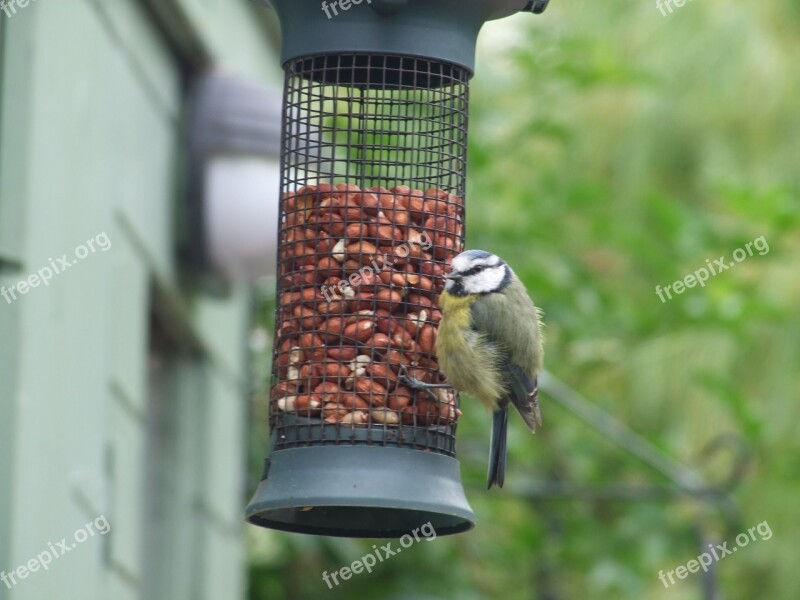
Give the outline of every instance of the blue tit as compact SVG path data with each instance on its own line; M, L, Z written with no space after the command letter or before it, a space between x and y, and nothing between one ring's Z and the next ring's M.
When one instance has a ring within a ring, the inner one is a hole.
M543 337L541 331L541 314L528 295L525 287L505 261L490 252L472 250L461 253L453 261L439 303L443 314L437 339L437 353L441 371L453 387L475 397L494 412L488 478L488 489L495 483L502 488L504 482L506 458L506 446L509 404L513 404L532 432L541 419L537 396L537 378L543 361Z

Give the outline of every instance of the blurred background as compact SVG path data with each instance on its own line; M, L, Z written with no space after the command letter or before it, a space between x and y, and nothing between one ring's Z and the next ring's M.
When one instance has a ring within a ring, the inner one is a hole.
M250 266L270 249L236 246L246 236L211 219L217 196L240 195L244 177L258 190L274 189L275 113L251 110L252 127L262 127L260 144L204 139L229 114L216 97L271 100L280 90L279 33L271 11L246 0L43 0L0 12L0 286L11 287L67 255L74 265L43 285L0 301L0 571L11 572L99 516L106 516L112 528L11 587L0 582L0 598L261 599L361 598L412 599L706 599L795 598L800 478L800 312L800 71L800 5L788 0L737 3L696 0L663 12L653 2L553 3L541 18L519 15L485 26L472 91L466 244L506 257L545 312L548 372L541 396L544 427L532 437L516 419L511 426L506 488L484 491L489 416L467 396L458 436L463 480L478 522L473 532L426 542L330 590L321 578L372 551L373 540L344 540L279 533L243 525L243 508L255 489L268 443L267 412L275 281ZM666 588L658 576L764 522L772 535ZM655 292L762 236L769 248L664 303ZM207 273L223 270L239 283L228 284Z

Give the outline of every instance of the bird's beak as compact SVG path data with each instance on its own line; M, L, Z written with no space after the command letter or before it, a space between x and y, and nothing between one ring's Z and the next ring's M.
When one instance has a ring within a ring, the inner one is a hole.
M458 273L451 273L445 277L445 282L444 289L449 292L457 286L462 285L459 283L462 278L462 275Z

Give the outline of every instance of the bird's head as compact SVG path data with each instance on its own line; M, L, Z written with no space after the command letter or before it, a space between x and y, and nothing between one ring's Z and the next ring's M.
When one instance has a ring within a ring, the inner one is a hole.
M509 266L499 257L483 250L470 250L460 254L453 259L451 271L446 278L445 289L449 294L461 297L502 292L512 279L513 274Z

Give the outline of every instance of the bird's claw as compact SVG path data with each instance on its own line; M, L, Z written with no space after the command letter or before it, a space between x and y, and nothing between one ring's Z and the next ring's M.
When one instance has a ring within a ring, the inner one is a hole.
M442 384L429 384L422 381L409 375L406 365L400 364L400 371L399 380L412 390L417 391L425 391L436 403L441 401L433 391L434 388L447 387Z
M542 418L538 400L534 400L533 406L533 410L536 421L540 428L542 425Z
M542 425L542 420L541 413L538 400L538 387L530 395L530 407L537 424L541 427Z

